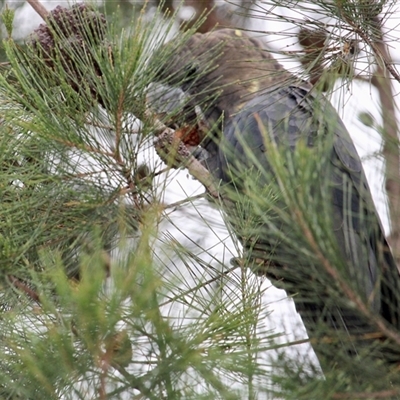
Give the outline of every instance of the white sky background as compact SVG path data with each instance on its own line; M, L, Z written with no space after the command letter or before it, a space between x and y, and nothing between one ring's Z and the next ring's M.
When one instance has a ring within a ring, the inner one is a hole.
M237 254L227 231L217 210L202 200L196 202L196 207L188 206L178 208L170 214L171 222L166 221L162 229L164 233L168 232L182 243L202 253L202 249L207 251L210 262L219 268L217 260L224 262L229 266L229 260ZM375 118L377 123L381 123L378 95L375 89L370 85L359 82L353 82L349 88L337 91L331 100L343 119L355 143L361 157L366 159L370 155L380 150L381 144L379 136L371 129L366 127L359 122L357 117L360 112L369 111ZM281 331L285 330L290 339L305 337L305 332L300 319L291 301L287 300L284 292L273 287L266 281L263 286L265 290L262 301L266 304L271 304L270 309L274 311L267 321L268 327ZM373 158L364 162L365 169L375 201L385 229L389 229L384 191L382 185L382 163ZM172 203L203 190L199 184L188 176L185 171L173 173L166 188L164 202ZM262 21L256 19L251 22L251 28L262 31L266 30L277 32L276 36L268 35L269 45L279 48L286 46L292 49L296 49L293 38L283 37L279 33L285 31L288 25L281 22ZM18 9L15 19L15 36L19 38L25 37L43 21L31 8L27 3L22 7ZM52 1L41 1L49 10L60 4L66 6L66 2ZM305 356L312 356L312 350L309 345L302 345L297 348ZM389 29L395 27L398 22L394 15L386 24ZM175 269L170 269L170 274L181 274L180 265L176 264ZM199 206L202 211L202 216L206 215L206 222L198 216ZM197 279L192 275L188 274L187 279L188 283ZM184 311L176 309L172 313L184 315ZM400 92L400 87L396 83L395 88L396 95ZM153 158L155 154L150 154L148 158ZM398 53L392 48L394 56ZM216 256L214 261L211 256ZM166 312L171 313L170 308ZM292 63L289 67L294 68Z

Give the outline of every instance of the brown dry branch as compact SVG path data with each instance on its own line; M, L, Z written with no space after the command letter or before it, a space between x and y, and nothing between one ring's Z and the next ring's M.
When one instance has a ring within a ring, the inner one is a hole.
M41 16L43 20L46 20L48 16L49 13L41 3L37 0L27 0L27 1L37 13Z
M40 304L40 298L37 292L32 289L25 283L19 279L12 275L8 275L7 277L12 286L13 286L18 290L21 292L25 293L31 300L33 300L39 304Z
M399 170L400 162L399 137L398 138L399 129L397 120L393 89L388 71L384 64L377 62L378 66L372 78L372 82L378 91L381 105L382 119L383 123L382 130L383 147L382 151L385 161L385 185L389 206L389 212L391 224L391 233L388 239L395 257L398 267L400 266L400 168ZM388 63L392 63L391 57L384 42L384 34L380 28L378 37L375 44L378 51L376 58L382 57Z
M153 131L156 138L154 142L155 148L162 161L172 168L178 168L182 167L187 168L191 176L204 185L208 193L214 198L219 198L219 192L216 186L213 178L209 171L194 157L186 146L179 137L179 133L162 123L151 110L147 109L145 112L145 117L151 120L154 127Z
M181 140L176 138L176 132L170 128L166 128L166 130L159 135L155 141L155 147L158 154L165 163L173 168L183 167L188 169L189 173L197 180L204 185L209 194L214 198L219 198L219 193L211 174L191 153L186 146Z
M381 106L382 119L383 123L382 128L382 132L383 148L382 152L385 162L385 185L388 201L391 230L388 240L393 252L397 265L400 271L400 167L399 130L398 122L396 116L396 108L394 97L393 88L391 82L391 76L400 84L400 75L394 67L394 63L386 45L382 24L379 16L375 15L370 18L370 24L374 27L374 32L373 36L368 34L364 27L352 20L341 7L341 3L337 2L338 7L341 12L343 19L362 40L372 49L376 61L377 67L372 76L371 82L378 90Z

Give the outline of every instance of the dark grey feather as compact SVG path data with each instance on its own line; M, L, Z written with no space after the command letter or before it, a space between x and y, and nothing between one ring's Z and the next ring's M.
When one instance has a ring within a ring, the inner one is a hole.
M385 237L358 154L347 130L332 105L309 85L288 72L263 48L261 42L236 31L226 29L202 35L197 33L167 64L159 78L181 87L191 98L191 102L202 107L206 118L213 129L202 144L210 155L207 161L208 168L217 180L221 181L228 221L243 244L247 255L254 263L258 273L265 273L279 285L283 285L292 295L310 336L314 338L320 334L321 325L336 332L346 354L359 354L372 340L357 339L360 335L377 333L378 327L342 293L339 282L335 282L305 239L294 243L290 239L291 231L295 230L274 205L251 204L254 197L271 196L269 185L277 180L271 157L272 145L280 149L285 163L292 166L300 141L308 148L318 170L306 189L311 202L316 198L328 199L328 204L319 206L317 202L315 212L329 213L331 224L325 240L332 240L337 254L327 251L326 258L338 268L340 275L378 318L382 318L389 328L400 329L400 283L399 274ZM386 361L400 362L399 349L388 345L381 349ZM332 357L332 349L314 344L319 357ZM278 198L277 206L288 207ZM291 189L295 190L299 180Z

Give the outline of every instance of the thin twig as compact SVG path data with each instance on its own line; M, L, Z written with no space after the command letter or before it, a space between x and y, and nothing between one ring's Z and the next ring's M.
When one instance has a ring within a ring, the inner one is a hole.
M219 193L215 185L214 179L210 173L190 152L183 142L176 140L175 131L170 128L166 128L164 132L158 136L155 142L155 147L158 154L164 162L174 168L181 167L187 168L190 174L201 183L203 184L210 195L215 198L219 198Z
M59 138L55 137L57 138L53 138L53 140L59 143L68 147L74 148L78 150L82 150L86 151L90 153L98 154L112 158L114 158L114 153L103 150L97 149L91 146L83 144L77 143Z
M154 142L157 153L166 164L174 168L183 167L187 168L190 174L197 180L204 185L208 193L215 198L219 198L219 192L215 185L214 179L211 174L191 153L186 146L176 135L175 130L168 127L160 121L157 118L151 110L145 110L145 117L151 120L154 127L153 130L156 137L155 142Z
M122 91L119 96L118 101L118 102L115 131L115 157L119 160L121 160L120 151L120 146L122 134L122 121L124 100L125 100L124 92Z
M187 203L191 203L196 200L205 198L205 193L200 193L202 194L194 195L196 196L187 197L182 200L172 203L164 205L163 208L164 210L171 209L175 209L187 204Z
M384 56L386 52L382 52L382 46L379 46L378 42L371 40L367 33L357 24L345 15L345 13L342 13L342 16L345 22L349 24L353 29L353 31L363 39L365 43L369 45L375 53L377 62L380 67L384 67L388 70L395 80L397 80L400 84L400 75L393 66L391 62Z
M157 137L154 143L158 155L159 155L163 162L170 166L171 162L171 155L174 151L174 165L179 166L184 166L194 178L204 185L206 189L212 197L217 198L219 197L218 191L215 186L214 181L209 171L191 154L186 146L181 141L176 138L174 129L168 127L160 121L150 109L147 109L144 114L145 118L151 120L154 134Z
M169 128L159 120L153 111L149 109L146 109L144 113L144 117L152 123L153 131L154 135L157 136L159 135Z
M136 207L140 210L141 206L138 199L136 187L134 180L132 176L131 169L127 166L125 162L122 158L120 151L121 140L122 136L122 124L123 108L125 97L124 92L121 92L119 96L118 103L116 123L115 132L115 148L113 154L114 159L121 168L122 174L126 181L127 185L129 189L129 192Z
M399 168L400 162L399 141L398 136L399 128L396 116L396 105L394 100L393 85L392 87L390 76L385 66L378 62L378 66L372 77L372 81L378 91L381 105L382 121L382 134L383 144L382 151L385 161L385 185L389 206L389 213L391 225L391 232L388 240L392 248L398 268L400 265L400 251L399 247L400 239L400 173ZM379 31L375 46L380 51L380 56L390 64L392 61L391 56L384 41L384 34L381 27ZM378 54L375 54L375 58L378 58ZM379 26L377 20L375 25Z
M17 289L24 293L33 300L40 304L40 298L38 294L33 289L29 288L27 284L12 275L8 275L8 279L13 286Z
M27 0L27 1L37 13L41 16L43 20L46 20L49 14L49 13L43 5L37 0Z
M198 291L199 289L207 287L209 285L218 281L223 277L227 276L237 268L236 264L235 266L229 268L221 272L220 272L211 278L198 284L196 286L181 292L178 294L174 296L169 298L163 302L159 303L159 307L163 307L167 305L171 304L178 300L183 298L188 295L192 294L194 291ZM306 340L309 341L309 339Z

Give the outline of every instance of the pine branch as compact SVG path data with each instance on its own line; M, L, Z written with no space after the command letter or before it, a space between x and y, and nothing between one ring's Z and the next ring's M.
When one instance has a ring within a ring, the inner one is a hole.
M396 81L397 80L400 84L400 74L396 70L393 65L393 63L388 55L383 40L382 42L383 36L381 29L378 36L381 36L377 40L373 40L365 31L361 26L356 23L344 13L340 6L340 2L337 2L340 11L342 11L342 17L345 22L348 23L355 33L361 37L365 43L369 45L376 55L376 59L377 63L381 70L387 69ZM377 22L377 18L375 16L374 20ZM374 24L375 26L379 26L379 24Z

